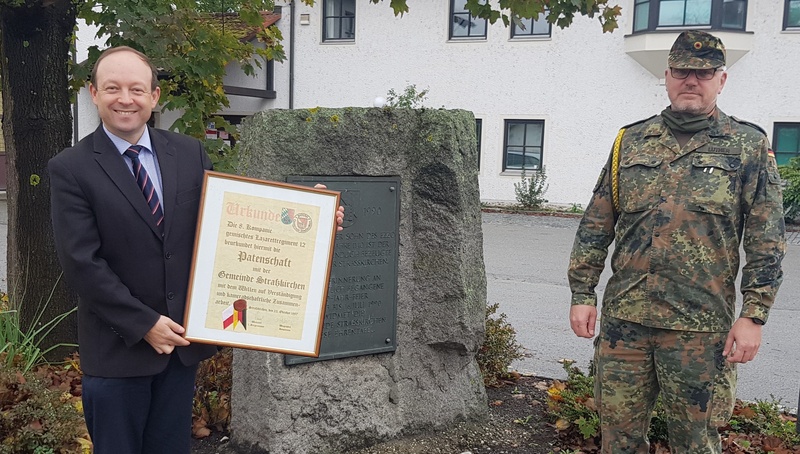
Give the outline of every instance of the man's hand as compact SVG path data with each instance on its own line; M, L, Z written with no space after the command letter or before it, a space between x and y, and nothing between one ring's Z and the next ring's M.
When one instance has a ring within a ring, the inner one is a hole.
M754 359L760 347L762 336L762 326L755 323L751 318L740 318L736 320L727 337L723 352L723 356L727 357L727 361L734 363L746 363Z
M343 222L344 212L344 207L340 205L336 211L336 215L337 231L342 231L343 227L341 226ZM318 183L313 187L319 189L327 189L326 185Z
M595 327L597 319L597 309L595 306L587 305L572 305L570 309L570 324L573 331L578 337L591 338L595 335Z
M158 354L170 354L176 346L187 346L191 343L181 336L185 331L183 327L168 317L161 315L159 319L153 327L145 334L144 338L154 349Z

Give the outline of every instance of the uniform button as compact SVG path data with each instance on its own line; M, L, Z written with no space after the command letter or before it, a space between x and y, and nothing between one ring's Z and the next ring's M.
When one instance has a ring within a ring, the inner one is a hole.
M174 294L173 292L169 292L167 295L167 297L169 300L173 300L175 295Z
M165 254L165 258L167 259L171 259L172 255L170 252L168 252Z

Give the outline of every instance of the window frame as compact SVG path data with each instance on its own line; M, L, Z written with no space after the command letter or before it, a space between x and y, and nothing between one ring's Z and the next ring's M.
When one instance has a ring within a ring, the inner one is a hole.
M795 4L798 9L800 9L800 0L785 0L784 7L783 30L793 30L800 31L800 17L797 24L789 24L789 18L792 4Z
M781 156L792 152L779 151L779 145L778 141L780 136L780 131L783 129L795 130L797 134L797 143L795 145L796 150L793 155L788 158L800 157L800 121L783 121L773 123L773 134L772 149L779 166L780 165L784 165L788 163L788 159L781 164Z
M470 12L455 12L455 8L456 2L463 2L464 6L462 8L466 5L467 0L450 0L449 5L449 13L448 17L449 27L449 39L457 41L464 40L486 40L487 38L489 24L487 19L474 18ZM466 14L470 24L466 36L453 36L455 22L454 18L457 14L462 15ZM473 20L482 21L484 22L483 35L474 35L470 34L471 25Z
M518 34L516 32L517 26L512 22L510 25L510 39L515 39L548 38L552 36L552 24L548 23L546 18L547 18L548 11L546 10L535 19L532 18L528 19L519 18L522 20L530 20L529 32ZM547 24L547 33L534 33L535 24L541 21Z
M723 0L709 0L711 9L708 24L686 24L685 14L684 17L684 23L680 25L659 25L661 6L662 2L678 1L676 0L634 0L633 11L632 30L632 34L647 33L656 31L671 30L701 29L720 30L746 31L747 25L748 0L733 0L733 3L742 3L744 6L741 18L742 25L734 27L724 25L724 10L726 2ZM647 28L636 29L637 23L641 20L638 16L643 5L647 5ZM687 0L684 0L684 13Z
M353 8L354 10L352 16L348 16L343 13L339 15L327 15L328 6L330 2L338 3L340 11L343 10L343 2L348 0L323 0L321 5L322 9L322 42L351 42L355 41L356 35L356 0L352 0ZM328 19L339 19L339 30L338 37L328 37ZM344 31L344 27L342 27L342 19L352 19L352 37L343 37Z
M504 119L504 134L502 160L502 172L510 171L514 172L531 171L541 172L543 168L544 149L545 137L545 119ZM522 145L513 145L513 147L522 148L522 163L520 167L508 167L509 146L509 131L511 126L516 124L525 125ZM532 124L541 125L541 139L538 145L528 145L527 140L527 125ZM534 168L526 168L525 165L526 148L539 148L538 158L535 153L530 154L539 160L539 164Z

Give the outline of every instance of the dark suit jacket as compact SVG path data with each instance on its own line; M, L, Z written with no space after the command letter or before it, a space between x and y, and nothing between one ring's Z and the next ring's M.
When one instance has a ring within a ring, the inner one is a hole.
M171 355L160 355L142 338L162 314L182 325L183 320L204 170L212 166L200 142L187 136L150 128L150 136L161 169L164 215L164 235L160 234L144 197L126 163L101 126L73 147L64 150L49 161L52 220L57 253L67 281L79 294L78 319L79 349L82 369L86 374L105 377L127 377L153 375L164 370ZM213 355L217 348L209 345L194 344L175 349L182 362L188 366Z

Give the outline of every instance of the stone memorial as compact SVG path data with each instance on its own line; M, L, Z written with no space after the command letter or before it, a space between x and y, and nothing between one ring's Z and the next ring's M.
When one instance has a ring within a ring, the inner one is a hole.
M294 453L338 453L413 433L435 430L460 421L478 421L488 417L487 398L475 356L484 339L486 284L483 259L475 122L472 113L460 110L369 108L267 110L244 122L241 128L240 174L250 177L283 182L293 177L384 177L399 181L399 221L391 228L381 227L367 231L396 231L398 249L380 246L381 263L396 262L396 294L374 303L395 304L395 338L389 351L287 365L283 354L240 349L234 351L231 432L231 447L235 452ZM346 242L348 221L370 222L363 206L345 213L345 230L336 237ZM365 266L356 275L368 275L370 260L352 260L347 266Z

